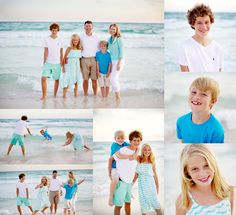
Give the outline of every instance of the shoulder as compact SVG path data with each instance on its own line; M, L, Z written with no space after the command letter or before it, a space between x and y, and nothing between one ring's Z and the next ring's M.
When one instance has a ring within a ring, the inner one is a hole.
M126 142L124 142L124 146L129 146L130 144Z
M211 123L216 129L223 130L223 127L219 120L212 114L211 115L211 120L210 118Z
M219 43L214 40L212 40L211 44L212 48L216 51L223 52L223 48L222 47Z
M184 48L186 48L193 45L193 41L194 42L192 37L189 38L180 43L179 48L179 49Z
M177 123L181 123L186 121L187 120L191 118L191 112L186 114L185 114L181 116L177 119Z
M184 209L182 207L182 195L181 194L177 197L176 201L175 205L176 203L176 215L185 215L186 213Z

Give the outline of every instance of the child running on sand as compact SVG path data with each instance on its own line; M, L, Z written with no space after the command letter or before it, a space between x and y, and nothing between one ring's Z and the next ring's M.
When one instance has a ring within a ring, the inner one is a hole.
M88 150L91 150L88 146L84 145L84 141L82 136L79 134L75 134L68 131L66 134L66 139L67 137L65 144L62 146L66 146L72 144L73 147L75 151L82 150L84 148Z
M17 121L16 125L15 130L12 136L11 142L8 149L7 155L9 155L11 151L13 146L16 145L17 142L19 142L19 144L22 150L22 155L25 156L25 152L24 143L22 139L22 138L25 134L26 129L28 133L32 136L32 135L28 127L28 123L27 121L28 117L24 115L24 116L21 117L21 120Z

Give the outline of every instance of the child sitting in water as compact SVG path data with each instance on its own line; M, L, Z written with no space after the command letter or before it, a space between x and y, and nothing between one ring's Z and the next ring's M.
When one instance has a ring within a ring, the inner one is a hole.
M88 146L84 145L84 141L82 136L79 134L74 134L68 131L66 134L66 139L67 137L65 144L62 146L70 145L72 142L73 147L75 151L80 150L82 150L84 148L88 150L91 150Z
M47 126L45 129L41 129L40 132L41 134L44 138L43 142L51 142L52 141L52 137L47 131Z

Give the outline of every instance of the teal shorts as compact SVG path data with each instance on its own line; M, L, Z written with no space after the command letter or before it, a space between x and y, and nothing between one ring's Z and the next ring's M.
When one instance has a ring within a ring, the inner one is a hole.
M22 138L22 136L18 134L13 134L12 136L11 143L12 145L16 145L17 142L19 142L19 145L22 146L24 145Z
M132 184L126 183L122 181L119 180L119 181L116 187L113 198L113 202L115 206L122 207L124 203L125 202L126 202L130 203L131 201L131 194Z
M27 198L21 197L18 196L17 199L17 206L21 206L24 205L28 207L29 206L30 206L29 200Z
M60 79L61 71L61 65L59 64L54 64L46 63L43 65L42 72L42 76L45 77L50 78L51 76L54 80L58 80Z

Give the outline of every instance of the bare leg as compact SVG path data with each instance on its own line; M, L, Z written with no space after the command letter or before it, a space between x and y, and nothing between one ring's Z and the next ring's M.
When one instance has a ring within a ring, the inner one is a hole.
M104 87L101 87L101 91L102 97L105 97L105 94Z
M106 93L105 97L108 97L109 93L109 87L106 87Z
M41 80L42 94L41 100L45 99L46 97L47 84L46 80L48 79L46 77L42 77Z
M50 207L50 214L52 214L53 210L53 204L51 204Z
M122 207L116 206L115 205L114 211L114 215L120 215L120 211Z
M8 150L7 155L9 155L11 150L12 150L13 145L11 144L10 143Z
M64 215L67 215L67 208L64 208Z
M91 150L88 146L84 145L84 148L88 150Z
M96 96L97 92L97 80L92 80L92 85L94 96Z
M38 211L39 210L35 210L32 215L36 215Z
M88 94L88 84L89 84L88 80L84 80L83 83L84 96L87 96Z
M63 98L66 98L66 94L67 94L68 87L64 87L66 88L63 88Z
M33 208L30 206L28 206L28 207L33 214Z
M116 100L120 100L120 92L115 92Z
M54 208L55 210L55 215L57 211L57 206L59 205L55 204Z
M41 212L46 215L45 210L49 207L45 207L42 211L41 209Z
M131 213L131 203L125 202L125 213L126 215L130 215Z
M74 92L74 96L77 97L78 95L78 83L75 83Z
M22 154L24 157L25 155L25 150L24 146L21 146Z
M55 80L54 85L54 97L56 97L59 86L59 80Z
M161 209L155 209L157 215L162 215L162 213Z
M22 215L21 207L19 206L17 206L18 211L20 215Z
M110 186L110 190L108 204L111 206L113 206L113 197L116 186L118 182L118 179L115 179L111 181Z

